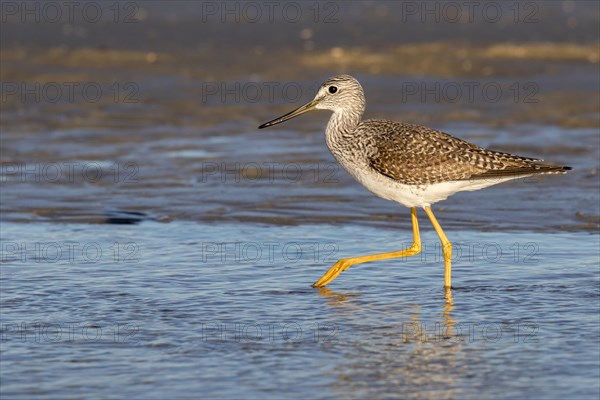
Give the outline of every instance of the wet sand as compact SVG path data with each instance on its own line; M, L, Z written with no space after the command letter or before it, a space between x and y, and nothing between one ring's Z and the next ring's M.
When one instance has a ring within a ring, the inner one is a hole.
M406 219L408 215L401 207L373 198L338 167L324 145L325 112L262 133L255 126L311 98L320 81L276 81L279 72L266 68L259 76L242 80L203 80L202 74L185 74L200 62L184 55L103 50L54 48L36 53L32 50L4 51L3 81L29 85L33 95L7 94L2 116L3 146L3 218L8 221L53 221L102 222L113 213L142 212L141 220L243 221L282 224L330 222L385 223ZM485 147L542 158L574 167L569 176L528 178L473 194L459 194L440 206L449 211L448 223L480 228L495 220L501 229L537 229L596 230L598 226L598 93L593 90L597 82L597 47L585 45L557 57L563 45L531 44L522 47L507 45L455 49L456 44L442 42L366 54L357 49L282 55L291 76L321 77L340 72L355 74L364 83L368 104L366 117L388 118L429 125ZM442 64L439 56L452 50L460 62ZM70 101L64 82L81 82ZM383 71L374 75L365 70L365 65L379 65ZM504 204L492 200L509 192L512 200ZM57 103L45 102L61 90L62 95ZM453 65L455 70L439 70L438 65ZM396 68L392 60L406 59L410 57ZM465 64L478 66L465 71ZM219 59L218 50L209 57ZM490 212L492 203L500 207ZM92 99L88 93L101 93Z

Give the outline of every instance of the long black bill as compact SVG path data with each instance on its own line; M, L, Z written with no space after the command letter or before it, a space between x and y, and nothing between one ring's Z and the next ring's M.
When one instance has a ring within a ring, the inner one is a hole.
M317 103L316 99L282 116L270 121L263 124L258 127L258 129L262 129L268 127L284 122L295 117L312 110L316 108Z

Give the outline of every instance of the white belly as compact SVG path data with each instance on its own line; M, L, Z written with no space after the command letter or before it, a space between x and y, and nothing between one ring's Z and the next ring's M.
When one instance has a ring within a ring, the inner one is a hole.
M456 192L477 190L517 178L516 176L475 180L471 180L451 181L427 185L405 185L374 171L369 168L360 168L354 164L341 163L343 167L364 186L370 191L379 197L399 203L407 207L423 207L428 206L445 199Z

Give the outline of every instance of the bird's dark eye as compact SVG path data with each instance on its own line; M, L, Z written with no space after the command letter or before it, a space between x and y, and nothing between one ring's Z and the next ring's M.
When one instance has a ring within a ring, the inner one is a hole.
M337 87L335 86L330 86L328 90L329 92L329 93L333 94L337 92Z

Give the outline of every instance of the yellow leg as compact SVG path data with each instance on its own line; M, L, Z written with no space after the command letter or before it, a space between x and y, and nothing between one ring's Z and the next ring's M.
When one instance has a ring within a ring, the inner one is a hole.
M437 221L430 207L428 206L423 208L430 219L432 224L436 231L439 237L442 244L442 249L444 257L444 288L451 288L451 268L452 248L452 244L450 243L441 227Z
M416 255L421 252L421 243L417 217L416 209L414 206L411 210L413 233L414 240L412 245L406 249L394 252L389 252L351 258L339 259L319 280L312 285L314 287L323 287L335 279L339 274L353 265L379 260L394 258L398 258Z

